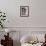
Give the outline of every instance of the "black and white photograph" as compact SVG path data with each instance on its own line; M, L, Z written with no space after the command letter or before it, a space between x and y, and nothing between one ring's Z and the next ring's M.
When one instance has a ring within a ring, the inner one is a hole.
M23 17L28 17L29 15L29 6L20 6L20 16Z

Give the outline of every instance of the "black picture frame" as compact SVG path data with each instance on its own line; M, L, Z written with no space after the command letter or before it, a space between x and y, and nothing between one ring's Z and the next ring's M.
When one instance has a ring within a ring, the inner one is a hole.
M29 6L20 6L20 16L23 17L28 17L29 15Z

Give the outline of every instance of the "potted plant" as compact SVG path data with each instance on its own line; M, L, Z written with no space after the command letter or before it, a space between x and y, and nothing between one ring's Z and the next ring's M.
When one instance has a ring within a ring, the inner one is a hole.
M4 23L6 19L6 16L4 12L0 11L0 27L3 28L4 28Z

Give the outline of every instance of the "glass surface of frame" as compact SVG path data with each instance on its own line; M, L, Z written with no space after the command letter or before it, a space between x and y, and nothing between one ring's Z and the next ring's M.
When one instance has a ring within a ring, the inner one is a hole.
M20 16L23 17L28 17L29 15L29 6L20 6Z

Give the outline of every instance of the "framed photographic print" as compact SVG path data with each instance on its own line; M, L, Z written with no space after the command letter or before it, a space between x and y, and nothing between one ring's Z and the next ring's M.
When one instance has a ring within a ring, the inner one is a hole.
M28 17L29 15L29 6L20 6L20 16L23 17Z

